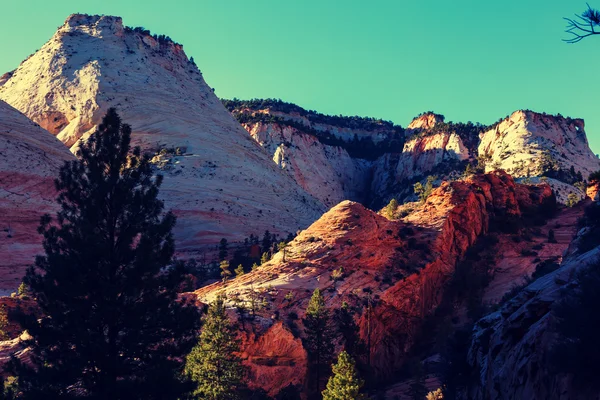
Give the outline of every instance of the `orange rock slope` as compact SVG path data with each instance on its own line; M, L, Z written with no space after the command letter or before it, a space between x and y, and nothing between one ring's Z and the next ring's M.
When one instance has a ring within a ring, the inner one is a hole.
M490 219L505 216L520 216L524 212L555 200L548 185L528 186L517 184L505 173L494 173L444 184L413 212L400 220L392 221L356 203L345 201L333 208L295 239L286 250L275 255L272 260L252 272L225 283L214 283L195 292L201 301L210 303L218 294L226 294L232 306L241 304L256 311L254 319L241 321L245 331L243 354L250 369L252 383L274 394L289 384L301 385L305 384L306 354L300 345L303 332L301 320L314 288L321 288L329 307L336 308L345 300L356 313L361 336L370 346L371 367L380 379L389 378L402 364L424 320L439 304L457 263L477 238L488 231ZM369 313L365 304L373 304ZM259 311L257 304L265 305Z

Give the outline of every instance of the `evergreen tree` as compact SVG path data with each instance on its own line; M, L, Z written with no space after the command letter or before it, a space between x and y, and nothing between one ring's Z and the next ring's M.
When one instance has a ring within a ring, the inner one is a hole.
M344 349L348 353L355 358L363 356L366 350L364 342L360 338L359 329L358 324L354 321L354 316L347 302L343 302L340 308L336 313L336 320L343 343Z
M398 201L394 198L392 198L386 207L384 211L385 215L388 219L393 219L398 208ZM415 192L417 189L417 185L416 183L415 186ZM418 185L422 186L419 182Z
M195 383L196 387L193 393L196 399L225 400L238 398L237 393L244 387L243 380L245 372L240 359L236 354L239 350L235 327L231 323L226 313L224 297L218 297L209 307L199 339L197 344L186 358L185 373Z
M268 230L266 230L263 237L261 245L262 247L263 252L266 252L270 251L272 244L272 236Z
M226 259L228 255L228 243L226 239L224 238L223 237L220 241L219 246L219 261L222 261Z
M21 283L18 288L17 293L20 296L26 296L29 294L29 290L27 286L24 282L21 282Z
M309 371L314 377L314 386L316 394L321 391L321 380L328 371L332 356L334 347L334 336L332 328L328 309L326 308L324 299L318 287L314 292L309 302L303 322L306 336L305 341L305 347L308 353Z
M174 245L171 231L175 223L175 216L169 212L163 215L163 202L157 199L162 176L155 177L148 156L140 156L140 148L130 149L130 127L122 123L114 109L109 109L97 131L79 148L78 160L68 162L62 167L56 185L60 210L55 221L48 215L43 217L39 231L43 236L44 256L39 256L27 272L24 281L37 302L43 318L21 315L20 323L33 337L27 344L31 350L31 365L25 365L14 359L10 370L18 376L19 387L24 399L153 399L176 398L183 388L176 374L183 365L179 361L189 350L193 344L199 319L197 308L178 299L177 289L184 277L180 268L171 267Z
M224 260L220 262L221 275L223 282L226 282L232 275L229 262Z
M266 252L264 252L261 257L261 265L264 264L270 260L269 254Z
M288 246L287 243L283 242L278 243L277 248L278 246L278 250L283 252L282 262L285 262L286 250Z
M323 400L363 400L367 398L359 392L364 384L364 382L358 378L354 361L350 355L345 351L342 351L339 356L337 363L332 366L333 374L329 379L325 390L322 392L323 396Z
M245 272L242 264L241 264L234 270L236 277L238 277L244 275Z

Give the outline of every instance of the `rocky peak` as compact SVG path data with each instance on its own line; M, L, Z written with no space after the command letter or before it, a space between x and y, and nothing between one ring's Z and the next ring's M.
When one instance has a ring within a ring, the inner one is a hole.
M58 29L57 34L80 32L96 37L101 38L111 34L116 35L121 35L124 33L124 29L121 17L99 15L77 14L71 14L65 21L64 25Z
M422 114L417 117L408 125L407 130L425 130L432 129L436 124L440 122L444 122L445 118L443 115L431 112L427 112Z
M190 61L180 46L164 35L154 36L142 28L126 28L119 17L75 15L69 17L65 23L42 48L22 63L0 86L0 98L52 133L73 150L94 131L109 107L115 107L123 120L132 126L132 144L151 154L157 170L165 176L161 192L168 209L172 209L178 217L175 233L178 249L186 254L204 252L207 246L227 237L231 242L268 230L285 236L307 226L320 216L325 207L278 168L262 148L255 143L227 111L204 80L196 65Z

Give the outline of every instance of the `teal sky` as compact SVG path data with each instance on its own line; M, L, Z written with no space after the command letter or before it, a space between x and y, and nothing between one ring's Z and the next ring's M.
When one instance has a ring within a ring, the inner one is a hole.
M584 118L589 139L595 152L600 154L600 116L598 112L600 37L591 37L573 46L563 43L565 23L562 18L585 10L585 1L561 0L397 0L391 1L275 0L111 0L93 1L71 0L25 0L3 2L2 7L0 73L14 69L28 55L43 45L71 12L120 15L128 26L143 26L155 33L168 35L183 45L188 56L193 56L207 81L220 97L257 98L275 97L324 113L380 117L406 126L416 114L429 109L444 114L448 120L490 123L520 108Z

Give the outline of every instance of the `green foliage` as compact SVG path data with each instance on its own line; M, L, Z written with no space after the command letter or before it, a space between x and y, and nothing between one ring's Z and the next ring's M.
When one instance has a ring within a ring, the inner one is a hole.
M570 193L567 197L566 206L569 207L573 207L578 204L580 200L578 195L574 193Z
M414 192L419 198L420 202L425 202L434 189L433 182L437 181L437 176L428 176L425 185L421 184L421 182L414 183Z
M323 400L363 400L367 397L360 393L361 389L364 385L364 381L360 380L357 373L354 360L346 351L342 351L338 357L337 363L332 366L333 375L330 377L325 390L322 392L323 396Z
M334 333L331 324L329 310L326 308L324 299L318 287L313 293L308 305L303 323L305 328L305 334L304 345L308 353L309 371L313 378L315 393L321 392L321 380L328 371L329 366L333 354L334 344Z
M0 340L8 340L9 338L8 331L7 333L9 322L8 316L8 312L6 306L6 305L3 304L0 308Z
M384 213L384 214L389 220L393 219L398 208L398 201L394 198L393 197L385 208Z
M588 178L588 181L591 183L589 184L594 184L600 182L600 170L591 173Z
M286 242L282 241L283 242L279 242L277 246L279 252L280 251L283 253L282 262L285 262L286 254L286 250L288 246Z
M264 252L261 257L261 261L260 259L261 265L267 263L270 259L270 257L268 253L266 252Z
M122 123L114 109L109 109L98 129L80 148L77 160L67 162L61 169L56 185L60 210L55 221L48 215L43 217L39 231L43 236L44 256L37 257L34 265L28 269L24 281L37 301L42 319L32 315L21 315L18 322L34 337L26 343L30 347L31 363L26 365L14 359L9 369L18 379L23 399L52 399L75 398L74 392L95 399L161 399L179 397L184 389L178 375L182 366L181 360L193 344L199 319L197 307L178 298L178 289L185 278L181 268L172 265L174 246L172 231L176 218L171 212L163 213L163 203L158 198L162 176L156 176L147 156L141 156L140 148L130 149L131 127Z
M23 282L22 281L18 288L17 293L20 296L28 296L29 294L29 289L25 283Z
M2 389L0 392L0 400L13 400L18 398L19 391L19 387L18 380L15 376L9 376L3 380L2 385Z
M223 282L226 282L232 275L232 273L230 269L230 265L228 261L224 260L225 261L221 261L220 265L221 275Z
M184 372L195 384L194 396L200 399L223 400L239 399L238 392L245 387L243 381L245 374L245 370L241 363L241 359L236 355L239 351L238 339L236 333L236 328L231 323L226 313L224 297L218 297L209 307L198 342L186 359Z
M331 279L335 282L336 282L343 279L344 275L343 267L338 268L340 269L334 269L331 274Z
M426 397L426 400L443 400L444 398L443 392L441 388L439 388L434 391L428 393Z
M575 185L572 185L581 191L581 192L585 193L587 188L587 185L585 181L580 181L573 184Z
M342 340L341 340L344 350L348 352L352 356L357 359L366 353L366 348L365 344L361 339L358 325L355 321L353 312L347 302L343 302L340 308L335 312L335 318L339 331Z
M244 275L245 271L244 270L243 265L240 264L234 271L237 278L238 277Z

